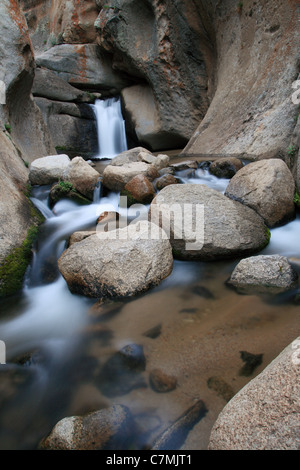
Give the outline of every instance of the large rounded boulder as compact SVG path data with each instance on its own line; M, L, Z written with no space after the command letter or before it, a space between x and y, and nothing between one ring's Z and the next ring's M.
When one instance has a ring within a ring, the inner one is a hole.
M64 252L58 262L58 266L72 293L84 295L92 298L109 297L129 297L141 293L158 284L172 272L173 260L171 245L165 233L157 226L146 221L142 221L123 228L106 232L99 229L97 234L89 237L80 242L74 244Z
M268 243L270 239L270 233L263 220L255 211L243 205L204 185L188 184L190 185L173 185L165 187L155 198L150 207L149 220L160 225L169 236L174 254L177 258L186 259L215 260L245 256L262 250Z
M290 220L294 217L295 213L294 197L295 193L295 181L289 169L284 161L279 159L270 159L251 163L240 170L236 174L231 180L226 190L225 194L230 198L240 202L253 209L262 216L268 226L273 227L281 224Z

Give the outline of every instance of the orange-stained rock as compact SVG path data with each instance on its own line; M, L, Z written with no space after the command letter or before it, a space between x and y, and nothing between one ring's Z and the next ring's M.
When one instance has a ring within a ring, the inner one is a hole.
M124 189L134 201L140 203L145 204L149 204L155 196L155 191L153 185L145 175L137 175L129 181L126 185Z

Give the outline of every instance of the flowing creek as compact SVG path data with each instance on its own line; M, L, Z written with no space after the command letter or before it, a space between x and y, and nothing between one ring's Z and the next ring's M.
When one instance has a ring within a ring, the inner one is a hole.
M239 295L225 284L238 260L211 263L175 261L172 274L157 287L136 298L103 303L71 294L56 265L57 260L65 248L69 236L75 231L92 228L101 213L112 206L118 211L119 195L111 192L103 196L95 194L94 204L81 207L72 202L61 200L51 211L48 205L48 187L34 187L32 200L46 218L36 245L33 260L27 274L23 292L16 298L3 300L0 328L0 338L6 343L7 365L1 366L0 449L36 449L40 441L60 419L93 411L115 404L128 405L136 425L130 437L130 449L150 449L155 438L199 399L204 401L208 412L191 430L182 449L206 449L212 426L227 400L270 363L299 333L299 306L295 301L296 291L290 292L283 296ZM143 345L147 369L132 378L121 373L112 379L104 365L121 348L132 343ZM300 222L299 218L285 226L272 230L271 242L263 253L279 253L291 257L296 265L300 254L299 238ZM178 172L185 184L194 183L206 184L224 193L228 181L217 179L200 168L192 174ZM167 393L157 393L149 384L149 372L159 369L177 378L177 389ZM263 355L262 364L249 374L245 372L241 351Z

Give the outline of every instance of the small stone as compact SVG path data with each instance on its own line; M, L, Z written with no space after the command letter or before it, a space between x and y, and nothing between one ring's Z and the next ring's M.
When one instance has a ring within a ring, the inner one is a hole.
M150 378L149 376L150 384L153 390L159 393L164 393L169 392L177 388L177 380L176 378L165 373L161 370L159 369L155 369L150 372Z
M209 172L215 176L219 178L231 179L239 170L243 168L243 163L237 158L233 157L230 157L226 158L222 158L217 160L213 162L209 168Z
M161 332L162 325L160 324L159 324L150 329L146 331L143 335L152 339L155 339L160 336Z
M180 184L180 180L174 176L170 174L167 174L160 177L160 178L156 180L155 185L158 191L162 190L165 187L174 184Z
M223 398L226 402L228 402L232 399L235 394L231 386L221 377L212 376L214 377L210 377L207 381L208 388L213 390L217 392L217 394Z
M247 376L251 376L254 373L255 369L261 365L263 361L263 354L253 354L245 351L241 351L240 353L242 361L246 364L240 369L239 375L249 377Z
M121 349L119 353L118 353L122 359L123 366L131 370L140 371L144 371L146 367L146 360L143 349L143 346L135 344L130 344Z
M173 168L177 171L181 171L189 169L196 169L198 168L198 164L197 161L193 161L187 160L189 161L185 161L177 163L172 164L171 167Z

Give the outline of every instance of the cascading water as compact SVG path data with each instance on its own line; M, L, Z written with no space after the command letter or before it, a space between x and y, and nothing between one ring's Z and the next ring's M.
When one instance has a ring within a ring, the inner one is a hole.
M47 197L49 190L45 191L35 187L32 200L45 217L41 235L25 280L24 293L26 306L19 316L15 318L10 322L0 323L1 337L5 340L8 349L12 355L19 354L30 345L33 349L40 344L45 335L52 337L71 334L80 325L85 308L86 300L72 295L57 268L57 261L66 246L66 241L71 234L79 230L83 230L93 226L101 213L107 211L117 210L119 195L113 192L107 197L101 199L96 192L93 203L87 206L79 206L74 202L66 200L59 201L51 211L47 204Z
M111 159L120 153L127 150L127 143L125 127L125 123L122 115L120 98L110 98L106 100L96 100L95 104L92 106L96 117L99 148L99 153L93 159Z

